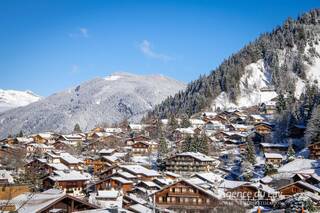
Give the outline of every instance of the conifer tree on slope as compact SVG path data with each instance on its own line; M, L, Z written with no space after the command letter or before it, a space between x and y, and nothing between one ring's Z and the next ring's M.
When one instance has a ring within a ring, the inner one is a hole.
M317 105L313 110L312 115L309 121L308 122L306 132L305 134L306 140L308 144L320 142L320 105Z
M252 141L249 141L247 144L246 155L247 153L247 161L251 163L253 166L256 162L256 155L254 145Z

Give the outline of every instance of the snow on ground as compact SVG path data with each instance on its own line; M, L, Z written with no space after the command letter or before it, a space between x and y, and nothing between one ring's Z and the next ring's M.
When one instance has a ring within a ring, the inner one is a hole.
M213 101L212 106L213 109L217 109L218 107L221 109L243 107L248 107L256 105L260 103L266 102L272 99L278 95L275 91L265 90L261 90L271 86L271 78L270 74L266 69L263 59L261 59L254 63L250 64L245 67L245 74L241 78L239 83L240 93L236 103L232 103L229 98L225 92L223 92Z
M306 63L305 64L306 68L307 66L306 73L306 77L310 82L314 82L316 79L318 82L318 87L320 84L320 57L316 57L314 58L313 59L313 63L314 64L310 65ZM314 45L314 49L315 48L317 53L320 54L320 44L316 44L318 45ZM306 52L309 52L308 51L309 47L310 49L309 44L306 48ZM305 53L307 54L309 53Z

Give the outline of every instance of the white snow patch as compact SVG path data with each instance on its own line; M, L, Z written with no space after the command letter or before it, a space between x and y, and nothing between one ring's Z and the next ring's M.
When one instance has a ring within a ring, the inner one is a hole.
M113 81L117 80L121 78L121 76L117 75L113 75L103 78L108 81Z
M221 109L231 108L246 107L257 105L261 103L269 101L278 95L274 90L262 90L272 86L271 83L271 78L270 73L266 69L264 62L261 58L255 63L250 64L245 67L245 74L241 78L239 83L240 93L236 101L236 103L232 103L229 98L225 92L223 92L213 101L212 106L213 109L217 109L219 107Z

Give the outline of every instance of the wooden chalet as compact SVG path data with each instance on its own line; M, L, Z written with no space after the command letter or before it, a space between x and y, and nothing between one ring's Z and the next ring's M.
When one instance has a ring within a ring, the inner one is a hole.
M83 211L96 209L100 208L81 199L66 194L59 190L55 189L50 189L40 193L33 194L29 193L22 194L16 197L9 202L13 204L9 206L7 205L2 207L0 206L0 210L7 211L15 212L19 209L19 213L23 208L23 212L46 213L52 212L59 213L69 213L79 211Z
M261 123L256 123L254 126L255 131L262 135L267 135L271 133L273 129L274 125L270 123L264 122L259 122Z
M260 143L261 148L264 153L278 153L285 154L288 150L289 145L285 143L277 143L279 144L271 143Z
M69 194L76 196L83 195L84 191L83 191L87 185L87 181L91 179L89 174L76 171L72 170L65 170L63 171L54 171L54 175L49 176L43 180L43 187L44 189L48 189L56 187L60 189Z
M308 147L310 151L310 153L309 158L312 159L320 159L320 142L316 142L318 143L313 143L308 146Z
M95 191L102 190L112 190L110 189L117 190L121 190L125 193L132 191L133 187L133 181L125 179L125 178L117 176L113 176L106 179L99 181L98 182L94 184L95 188Z
M166 159L165 162L165 170L171 172L179 174L191 174L197 172L207 172L212 171L219 165L218 161L210 157L198 152L197 153L191 152L186 152L184 153L180 153Z
M318 194L320 193L320 188L317 187L313 185L303 181L299 181L292 183L288 185L282 187L277 190L283 195L286 196L291 196L297 193L299 193L307 191Z
M306 131L306 126L304 125L294 125L293 127L289 128L288 133L288 137L293 138L300 138L304 137L305 129Z
M132 149L132 154L135 156L147 155L150 154L151 150L151 146L148 142L142 141L138 141L131 145Z
M281 165L283 160L284 160L282 155L278 153L264 153L265 158L265 162L276 166L280 166Z
M212 191L206 190L193 184L186 180L181 180L168 186L167 186L156 192L151 196L154 196L156 206L163 208L188 212L207 212L210 208L214 208L218 202L218 198Z

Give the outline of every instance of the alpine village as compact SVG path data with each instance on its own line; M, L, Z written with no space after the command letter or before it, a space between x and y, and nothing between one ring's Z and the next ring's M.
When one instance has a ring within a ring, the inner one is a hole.
M315 9L294 20L289 18L283 25L272 32L263 35L228 59L208 76L202 76L197 80L190 83L185 90L166 99L146 114L140 122L132 122L129 118L113 124L97 124L94 129L84 130L77 122L71 127L73 131L66 133L52 131L32 132L17 129L15 134L9 134L0 140L0 212L47 213L63 213L67 212L90 213L105 213L200 212L320 212L320 91L316 81L309 81L304 71L304 62L313 57L317 58L320 54L315 51L319 41L320 10ZM260 97L250 106L234 100L244 97L244 91L238 81L241 77L247 76L246 86L256 79L254 68L251 78L246 75L251 64L258 65L261 57L272 76L272 81L254 90ZM292 82L289 72L305 83L305 90L297 95L297 81ZM277 57L275 49L286 50L287 54ZM265 100L267 95L274 94L269 100ZM221 93L230 99L223 99ZM218 98L227 105L219 103Z

